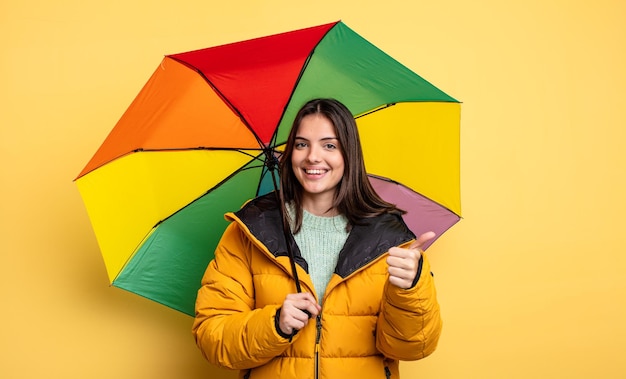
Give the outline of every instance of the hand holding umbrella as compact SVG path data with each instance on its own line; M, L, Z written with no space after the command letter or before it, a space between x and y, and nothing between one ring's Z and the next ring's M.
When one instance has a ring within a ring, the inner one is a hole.
M398 287L405 289L411 288L418 272L419 262L424 245L437 235L432 231L422 234L407 248L392 247L389 251L389 255L387 259L389 276L389 282Z
M285 299L281 308L279 320L279 326L282 332L288 335L290 335L306 326L310 318L315 318L321 310L321 306L317 302L311 293L305 292L288 294Z

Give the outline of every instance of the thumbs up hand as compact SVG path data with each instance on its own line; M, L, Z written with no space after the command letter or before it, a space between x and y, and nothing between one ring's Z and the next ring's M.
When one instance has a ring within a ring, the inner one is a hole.
M387 259L389 278L390 283L400 288L407 289L412 286L418 272L419 262L423 250L422 247L437 235L433 232L427 232L419 236L408 248L392 247L389 251L389 255Z

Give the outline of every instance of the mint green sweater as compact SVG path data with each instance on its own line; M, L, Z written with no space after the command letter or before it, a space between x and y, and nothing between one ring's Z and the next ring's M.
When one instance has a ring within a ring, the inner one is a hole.
M293 236L297 244L303 257L308 262L308 269L318 297L318 300L321 304L326 287L335 269L337 262L339 253L344 245L349 234L346 230L348 220L342 215L331 217L322 217L314 215L306 211L303 211L303 220L301 230ZM289 210L290 215L294 214Z

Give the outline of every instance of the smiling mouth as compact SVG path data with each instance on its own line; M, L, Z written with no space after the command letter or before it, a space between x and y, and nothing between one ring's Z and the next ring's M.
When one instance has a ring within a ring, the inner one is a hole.
M313 175L319 175L323 174L327 172L327 170L317 169L311 169L309 170L304 170L306 174Z

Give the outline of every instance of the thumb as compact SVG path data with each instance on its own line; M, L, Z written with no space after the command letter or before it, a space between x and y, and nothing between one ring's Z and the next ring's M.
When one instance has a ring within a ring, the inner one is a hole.
M436 235L434 232L430 231L420 235L409 247L409 249L416 249L423 250L423 246L429 241L433 239Z

